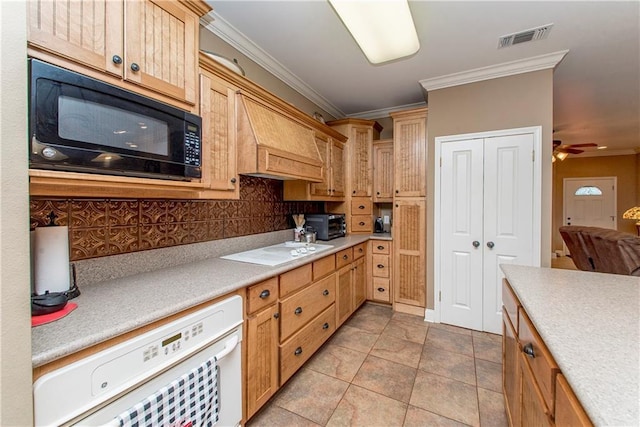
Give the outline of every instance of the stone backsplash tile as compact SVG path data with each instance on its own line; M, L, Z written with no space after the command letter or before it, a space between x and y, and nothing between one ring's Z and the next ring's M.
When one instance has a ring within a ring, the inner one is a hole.
M69 226L70 254L71 261L159 248L249 235L294 228L291 214L323 212L324 206L323 202L283 202L283 185L281 181L249 176L240 176L240 200L204 200L61 198L33 197L30 202L31 227L44 226L49 222L47 217L52 211L56 216L56 224Z

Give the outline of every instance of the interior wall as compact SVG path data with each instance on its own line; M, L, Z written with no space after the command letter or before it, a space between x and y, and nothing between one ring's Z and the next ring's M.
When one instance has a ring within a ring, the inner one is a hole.
M640 188L640 171L638 167L637 155L626 155L624 156L574 157L570 157L562 161L555 161L554 166L553 199L553 250L562 250L562 239L558 231L559 227L563 224L563 182L565 178L594 177L617 177L617 229L621 231L636 234L635 221L622 219L622 214L629 208L637 205Z
M27 144L26 118L27 102L26 21L26 2L1 1L0 7L0 240L0 426L34 425L32 415L30 293L28 200Z
M542 125L542 147L541 159L550 159L542 161L541 252L542 266L550 266L551 250L552 155L553 85L553 72L549 69L436 90L429 92L429 109L427 121L428 146L427 175L427 308L434 309L434 256L436 249L434 215L434 178L439 169L435 158L435 137Z
M334 120L342 117L335 117L328 112L318 106L252 60L204 27L200 26L200 49L216 53L230 59L237 59L239 64L244 70L247 78L253 82L261 86L311 116L316 112L320 113L326 121Z

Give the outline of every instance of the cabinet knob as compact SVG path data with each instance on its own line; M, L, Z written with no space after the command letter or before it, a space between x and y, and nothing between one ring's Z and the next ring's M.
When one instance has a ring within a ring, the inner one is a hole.
M297 347L294 352L294 355L297 356L301 354L302 354L302 349L301 347Z
M137 72L140 71L140 66L136 63L132 63L130 67L133 72Z
M230 182L233 184L237 183L235 182L237 181L235 177L234 177L230 179Z
M360 205L359 204L358 209L365 209L365 206L364 205Z
M395 190L395 193L398 194L399 192L399 190Z
M375 193L378 195L380 195L380 192Z
M381 269L385 267L384 266L383 264L378 264L377 267Z
M322 330L325 330L329 328L329 324L328 323L324 323L322 328L324 329Z
M365 224L365 222L361 221L359 223L360 226L364 226Z
M328 288L327 290L326 288L323 292L324 297L325 296L328 296L329 294Z
M294 310L294 314L299 315L301 314L303 310L302 309L301 307L298 307Z
M116 64L121 64L123 62L122 58L118 55L113 55L112 60L113 63Z
M380 245L378 245L377 248L379 250L383 250L384 248L384 246Z
M399 207L399 205L397 204L395 204L395 207Z
M272 316L276 319L277 319L281 316L279 316L279 312L277 312Z
M264 290L260 293L259 298L264 299L268 298L270 295L270 291L268 290Z
M524 353L532 358L535 358L535 355L532 343L528 343L523 347L523 351Z
M363 248L358 248L358 252L361 253L363 252Z
M385 292L385 288L381 287L377 288L378 292Z
M351 192L354 194L356 194L356 191L354 190Z
M347 260L348 259L348 255L343 255L342 259L343 257L343 260Z

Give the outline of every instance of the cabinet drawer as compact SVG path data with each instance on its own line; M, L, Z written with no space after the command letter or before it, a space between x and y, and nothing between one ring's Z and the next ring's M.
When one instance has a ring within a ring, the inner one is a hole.
M312 264L310 263L280 275L280 296L283 297L311 283L312 279Z
M374 240L373 242L372 240L372 253L375 254L384 254L388 255L390 254L390 250L391 242L387 241L378 240Z
M520 304L517 298L513 292L507 280L503 278L502 289L502 297L504 309L517 334L518 331L518 308Z
M353 261L353 248L348 248L341 251L337 252L336 257L336 269L339 269L349 264Z
M372 274L374 277L389 278L390 276L390 264L388 255L372 255Z
M313 279L314 281L335 271L336 265L335 255L331 255L318 260L313 262Z
M372 201L368 198L352 198L351 205L351 215L371 215L372 211Z
M277 276L252 286L248 287L247 294L247 314L251 314L271 304L275 303L278 299L278 280Z
M332 305L311 321L303 328L280 346L280 384L283 385L322 344L332 335L335 330L335 304Z
M529 366L539 387L545 403L551 414L553 414L555 395L555 375L559 373L559 369L545 345L535 329L532 323L522 308L519 309L519 330L518 334L520 343L520 348L524 356L523 358Z
M312 319L319 313L335 301L336 275L333 274L313 284L307 288L285 299L280 302L280 308L281 326L280 330L282 342Z
M366 254L366 242L354 246L353 249L353 260L356 260L362 257Z
M351 232L372 232L373 228L372 229L373 220L371 216L359 215L351 215Z
M391 302L390 291L390 279L387 278L373 277L372 281L373 287L372 298L376 301L387 302Z

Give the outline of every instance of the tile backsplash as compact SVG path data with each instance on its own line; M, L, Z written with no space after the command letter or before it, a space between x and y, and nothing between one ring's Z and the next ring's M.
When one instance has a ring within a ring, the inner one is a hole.
M53 212L57 215L56 224L69 226L70 256L71 261L199 242L256 234L293 228L292 214L323 212L323 202L283 202L283 181L240 175L240 200L129 199L69 198L32 197L30 201L31 228L48 224L47 215Z

